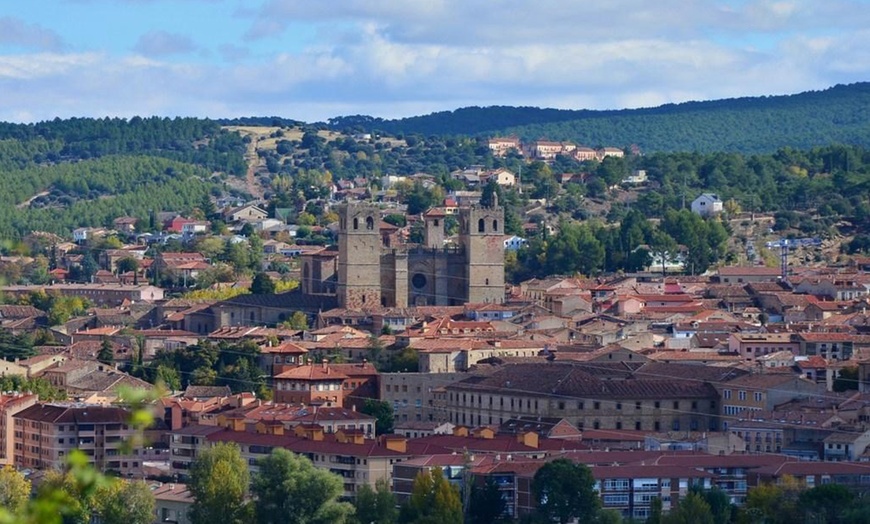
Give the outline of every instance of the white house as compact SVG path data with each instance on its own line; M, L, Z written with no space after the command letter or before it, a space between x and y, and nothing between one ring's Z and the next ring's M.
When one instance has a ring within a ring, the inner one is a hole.
M645 184L648 179L646 170L635 170L632 175L629 176L622 181L623 184L632 185L636 185Z
M702 216L711 216L723 212L723 203L716 194L710 193L703 193L694 200L691 204L691 211Z
M510 251L516 251L528 244L527 240L521 237L515 235L506 237L505 236L504 243L504 249Z
M481 176L481 182L488 182L491 178L499 185L509 187L515 186L517 182L515 174L509 170L501 168L496 170L490 171Z

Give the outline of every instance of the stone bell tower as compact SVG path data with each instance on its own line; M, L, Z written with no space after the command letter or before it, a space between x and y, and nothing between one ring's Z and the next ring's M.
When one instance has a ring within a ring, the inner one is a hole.
M381 305L381 277L380 264L382 239L379 232L380 216L377 207L367 204L343 203L338 207L339 221L339 248L337 284L336 290L339 307L356 309Z
M460 208L460 239L466 259L467 302L472 303L503 303L505 298L504 275L504 210L495 198L491 206L474 205L468 208Z

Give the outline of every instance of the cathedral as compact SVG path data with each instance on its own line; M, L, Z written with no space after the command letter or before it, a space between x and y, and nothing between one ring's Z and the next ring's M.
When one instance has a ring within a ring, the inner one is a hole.
M474 206L458 208L459 236L457 244L445 244L445 211L435 207L423 215L424 239L422 244L399 243L389 234L390 226L381 221L381 210L372 203L345 202L339 206L338 251L328 250L302 257L302 293L314 297L334 296L340 308L361 309L376 306L399 307L434 305L459 305L467 303L500 303L504 301L504 211L495 200L492 206Z

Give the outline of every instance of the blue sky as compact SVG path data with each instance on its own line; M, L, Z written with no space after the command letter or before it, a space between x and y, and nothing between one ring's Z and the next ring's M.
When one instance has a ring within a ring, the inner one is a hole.
M28 0L2 3L0 15L0 121L30 121L73 116L181 115L219 117L275 115L309 121L349 114L402 117L471 105L516 105L596 109L652 106L670 102L797 92L870 79L870 4L867 0L583 0L97 0Z

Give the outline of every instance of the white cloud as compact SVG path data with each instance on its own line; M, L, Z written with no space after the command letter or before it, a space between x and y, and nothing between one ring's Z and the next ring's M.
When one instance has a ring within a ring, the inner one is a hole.
M55 51L60 50L66 46L63 40L57 33L38 24L31 24L21 19L8 16L4 16L0 18L0 45L9 45L20 46L24 48L46 51Z
M637 0L615 0L588 5L543 0L533 3L520 0L443 0L426 2L347 0L341 3L269 0L248 15L250 44L226 43L206 50L182 34L153 31L142 36L131 54L44 53L0 56L0 119L36 119L86 114L131 116L137 114L225 116L278 114L309 121L358 112L393 118L470 105L529 105L568 108L611 108L651 106L669 102L795 92L868 79L870 49L870 18L850 0L832 0L819 5L809 0L751 0L733 5L703 0L662 0L654 4ZM271 38L290 24L309 24L316 43L269 52ZM206 51L217 60L203 61Z
M140 36L133 49L140 54L151 56L165 56L183 54L187 54L196 51L198 47L191 38L185 35L163 31L152 31Z

